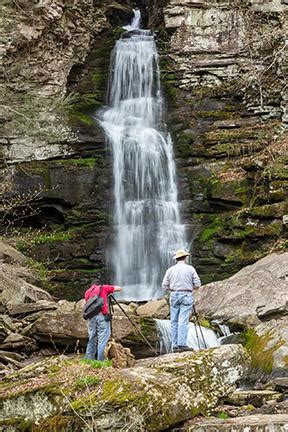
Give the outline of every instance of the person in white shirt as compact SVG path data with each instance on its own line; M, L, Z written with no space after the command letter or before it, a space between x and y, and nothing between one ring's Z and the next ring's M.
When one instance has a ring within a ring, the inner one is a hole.
M200 287L201 283L200 279L194 267L185 263L187 258L190 254L184 250L178 250L173 258L176 259L177 263L166 271L162 284L162 288L170 292L170 300L169 298L170 308L171 334L172 346L172 352L179 352L192 349L187 346L187 339L190 315L191 315L193 304L193 288Z

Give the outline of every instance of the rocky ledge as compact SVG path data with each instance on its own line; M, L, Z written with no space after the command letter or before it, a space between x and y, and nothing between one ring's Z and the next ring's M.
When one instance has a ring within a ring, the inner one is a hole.
M66 424L66 430L86 430L91 427L101 430L116 430L120 428L130 428L135 431L146 430L154 431L161 430L185 420L200 413L204 414L217 404L218 399L227 395L235 388L235 384L244 376L250 358L241 346L227 345L214 350L198 353L168 354L157 359L142 361L132 368L116 370L111 368L98 370L74 358L54 358L28 366L20 371L7 377L1 385L2 413L0 418L2 425L10 425L12 431L17 430L21 422L35 430L52 430L51 425L58 431L60 425Z
M109 361L103 364L85 362L82 355L87 341L87 328L82 316L83 300L78 302L58 301L42 288L36 273L27 267L27 258L8 244L1 243L0 252L1 306L0 337L0 364L3 381L1 388L1 426L4 431L34 430L63 431L85 430L97 426L97 430L130 427L134 430L163 430L176 425L185 430L209 431L217 426L222 431L244 430L241 424L246 425L250 432L258 421L262 432L272 425L275 431L282 431L286 420L287 402L283 401L288 388L287 375L288 342L287 335L287 253L270 255L226 280L201 287L195 294L200 324L216 329L217 322L229 324L236 333L230 335L223 346L179 354L168 354L155 357L155 352L148 349L137 330L141 331L152 345L157 346L158 337L155 319L169 318L169 307L165 298L142 305L121 303L114 307L113 326L113 339L107 350ZM213 416L205 421L201 416ZM129 315L134 325L128 319L125 313Z

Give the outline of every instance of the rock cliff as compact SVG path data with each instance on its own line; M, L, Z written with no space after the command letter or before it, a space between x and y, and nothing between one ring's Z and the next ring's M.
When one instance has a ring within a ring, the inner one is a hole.
M182 209L192 243L193 261L204 281L222 278L263 256L269 251L282 249L286 228L285 223L287 187L287 158L287 138L284 131L287 123L285 85L287 50L284 41L287 5L280 1L265 2L259 1L171 1L165 2L162 10L164 23L159 30L160 49L162 54L162 75L168 101L168 119L174 142L176 159L178 164L179 192ZM152 26L159 13L159 9L151 21Z
M286 165L287 141L283 132L287 119L285 108L284 79L287 67L284 41L286 5L283 1L238 0L214 1L151 0L138 3L149 26L156 31L161 59L161 78L167 102L167 120L174 142L181 209L191 243L193 261L204 283L222 279L272 251L283 250L287 219L286 215L287 177ZM53 275L53 286L59 297L78 299L82 297L83 290L95 275L110 276L106 265L114 235L111 229L112 187L111 160L102 132L93 119L96 109L104 104L111 51L123 25L132 17L132 1L115 2L82 0L77 2L43 1L34 4L20 1L3 3L3 74L2 79L3 101L1 119L4 126L1 141L1 156L7 167L1 171L4 204L1 210L3 234L11 233L12 220L17 227L19 248L28 252L34 260L41 261ZM28 196L23 203L19 197Z

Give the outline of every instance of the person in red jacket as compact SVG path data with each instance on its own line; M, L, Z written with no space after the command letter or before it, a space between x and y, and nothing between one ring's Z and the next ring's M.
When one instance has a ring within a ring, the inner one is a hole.
M105 361L105 356L104 351L107 344L109 340L111 333L111 328L109 315L108 311L107 296L117 291L121 291L123 289L120 286L102 285L101 297L103 298L104 304L100 313L88 320L88 333L89 339L87 344L85 356L87 359ZM93 281L91 286L85 293L85 300L86 302L92 297L100 294L101 285L99 285L97 280Z

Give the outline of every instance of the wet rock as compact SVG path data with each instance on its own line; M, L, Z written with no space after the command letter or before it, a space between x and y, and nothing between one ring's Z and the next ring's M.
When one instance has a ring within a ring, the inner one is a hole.
M137 315L141 316L152 317L150 318L166 319L169 314L169 307L167 302L165 298L160 300L156 300L148 302L147 303L143 305L138 307L136 311Z
M275 389L280 390L278 389L283 389L287 391L288 389L288 377L278 377L274 379Z

